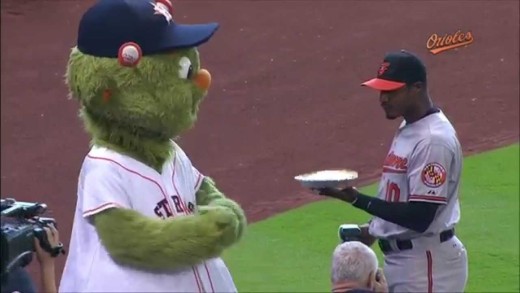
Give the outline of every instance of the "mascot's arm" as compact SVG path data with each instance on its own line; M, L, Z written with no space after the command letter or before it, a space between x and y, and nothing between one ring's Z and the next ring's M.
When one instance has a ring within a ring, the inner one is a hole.
M167 270L188 267L217 256L221 254L223 250L235 241L238 222L235 215L231 210L216 206L201 207L198 214L163 220L146 217L133 210L119 208L115 208L102 212L94 217L94 224L104 246L115 261L125 265L135 266L139 268Z
M240 206L234 201L228 198L221 192L217 188L214 181L209 177L205 177L199 189L196 194L197 204L202 207L207 206L218 206L228 208L232 210L238 222L238 225L235 242L236 241L240 240L247 225L247 220L244 212Z

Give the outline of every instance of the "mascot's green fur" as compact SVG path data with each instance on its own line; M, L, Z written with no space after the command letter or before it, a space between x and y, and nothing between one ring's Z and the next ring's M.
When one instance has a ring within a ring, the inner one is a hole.
M131 156L160 172L165 161L176 155L172 151L170 139L176 137L194 125L200 104L207 91L198 87L193 79L200 69L199 53L195 47L186 50L154 56L143 57L137 68L126 68L121 66L117 59L99 58L85 55L73 48L68 66L66 79L72 95L81 102L80 116L92 138L92 142ZM95 224L103 242L111 254L120 262L160 268L173 268L197 263L205 259L219 255L223 249L239 240L245 226L245 215L237 204L224 196L207 176L197 194L197 203L201 212L197 214L165 221L143 217L131 210L110 210L95 217ZM192 64L191 78L181 79L178 73L181 69L179 62L182 57L188 57ZM156 249L166 247L167 251Z
M67 68L66 81L71 95L81 103L80 116L92 139L91 145L101 146L136 159L161 173L166 162L176 155L171 141L195 125L200 104L206 95L211 79L209 73L201 68L197 47L186 47L143 56L136 66L122 66L118 59L92 56L74 48L71 53ZM196 265L208 259L219 256L224 250L240 240L246 227L246 218L240 206L221 192L211 178L205 177L196 195L196 212L185 216L163 219L146 217L131 209L112 208L95 215L92 221L103 245L116 263L149 270L174 270Z

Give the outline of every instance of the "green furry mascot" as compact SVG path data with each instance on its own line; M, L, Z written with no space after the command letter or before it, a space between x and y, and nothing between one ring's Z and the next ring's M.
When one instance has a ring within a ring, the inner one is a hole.
M99 0L83 16L79 25L77 46L73 48L68 63L66 81L71 95L81 103L80 116L92 138L91 147L83 162L78 180L77 201L69 252L60 286L60 292L235 292L236 288L229 271L220 257L223 251L239 241L246 226L246 218L240 206L221 192L213 180L200 173L174 139L194 125L200 104L207 93L211 80L209 72L201 68L197 47L209 40L218 28L216 23L183 25L174 22L175 14L170 0Z

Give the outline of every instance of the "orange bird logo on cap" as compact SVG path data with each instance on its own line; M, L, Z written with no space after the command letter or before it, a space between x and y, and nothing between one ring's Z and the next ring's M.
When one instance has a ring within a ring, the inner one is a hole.
M385 62L381 64L378 71L378 76L380 76L385 73L388 69L390 65L390 63L389 62Z

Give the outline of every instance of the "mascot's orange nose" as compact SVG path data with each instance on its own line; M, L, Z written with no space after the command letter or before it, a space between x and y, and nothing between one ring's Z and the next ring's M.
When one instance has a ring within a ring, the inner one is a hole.
M195 84L200 88L203 90L208 90L210 86L211 82L211 75L208 70L204 69L200 69L194 79Z

